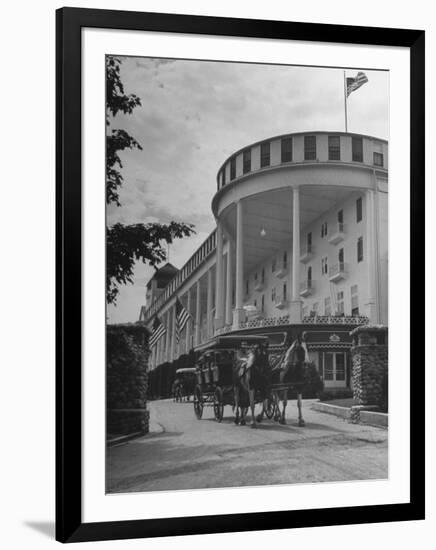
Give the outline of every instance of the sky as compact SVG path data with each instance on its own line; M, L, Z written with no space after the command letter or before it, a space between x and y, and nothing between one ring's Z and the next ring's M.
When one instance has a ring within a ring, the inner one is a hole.
M135 93L143 103L129 115L118 115L112 122L112 127L125 129L141 144L143 149L121 152L124 183L120 191L121 208L111 204L107 211L107 224L183 221L195 224L196 235L173 242L169 250L169 261L180 269L216 225L210 203L216 190L216 175L222 163L235 151L251 143L281 134L315 130L344 131L344 98L343 69L163 59L121 56L121 78L127 94ZM388 139L389 119L389 73L357 68L347 68L346 76L355 76L360 69L365 72L369 81L348 97L348 131ZM121 287L116 306L108 306L108 323L137 322L141 306L145 304L145 286L155 269L138 262L135 267L134 284Z

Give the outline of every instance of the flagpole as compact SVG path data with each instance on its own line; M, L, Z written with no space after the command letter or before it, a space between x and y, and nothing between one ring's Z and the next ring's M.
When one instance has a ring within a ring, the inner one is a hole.
M345 115L345 131L347 134L348 130L348 124L347 117L348 119L347 110L347 89L346 82L345 69L343 73L344 75L344 97Z

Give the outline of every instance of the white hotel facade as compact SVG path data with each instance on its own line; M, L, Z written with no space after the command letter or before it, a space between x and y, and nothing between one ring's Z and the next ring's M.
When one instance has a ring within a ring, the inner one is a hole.
M224 162L217 174L217 190L212 200L212 210L216 220L216 228L162 291L141 309L140 318L151 329L156 314L168 329L153 350L151 368L173 361L219 333L261 333L270 335L272 344L282 344L287 332L306 333L310 355L323 376L326 388L350 387L350 330L361 324L388 324L388 143L370 136L348 133L316 131L279 136L250 145L236 152ZM175 303L177 295L192 316L177 345L175 336Z

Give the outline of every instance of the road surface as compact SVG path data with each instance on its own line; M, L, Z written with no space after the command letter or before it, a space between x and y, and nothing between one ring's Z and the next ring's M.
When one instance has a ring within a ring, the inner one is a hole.
M214 421L212 408L205 408L202 421L197 420L194 415L192 403L174 403L171 399L149 402L151 421L151 433L143 437L108 449L107 462L107 492L153 491L185 489L354 480L381 479L388 477L388 431L381 428L349 424L344 420L331 415L314 411L310 407L312 400L304 401L303 408L306 425L303 429L298 427L296 401L289 401L287 411L287 425L281 425L267 419L255 429L234 424L231 406L225 406L222 424Z

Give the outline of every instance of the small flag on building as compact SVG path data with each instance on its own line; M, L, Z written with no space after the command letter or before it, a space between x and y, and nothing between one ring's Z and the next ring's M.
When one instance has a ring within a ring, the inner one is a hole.
M368 79L364 72L358 72L356 76L354 77L347 77L346 80L346 89L347 97L354 91L355 91L359 88L364 84L368 82Z
M153 325L153 331L149 341L149 347L152 348L166 332L166 328L159 319L156 315Z
M176 299L176 342L179 343L180 339L180 335L188 320L189 320L190 314L180 301L178 297Z

